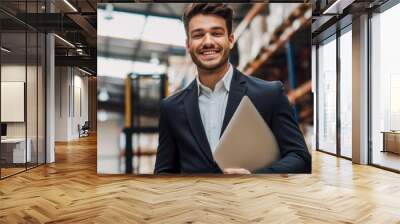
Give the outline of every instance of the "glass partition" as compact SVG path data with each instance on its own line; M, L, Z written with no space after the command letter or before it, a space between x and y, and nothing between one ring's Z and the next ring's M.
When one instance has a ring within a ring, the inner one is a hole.
M37 51L37 45L38 37L36 32L28 32L27 35L27 67L26 98L27 124L27 150L31 151L27 166L29 168L37 165L37 156L38 158L37 149L37 115L38 117L37 108L37 89L38 91L37 84L38 68L37 64L38 60Z
M38 33L38 61L37 68L38 72L37 77L37 116L37 153L38 153L37 157L37 161L39 165L45 163L45 157L46 159L45 150L45 98L46 100L45 93L46 93L45 88L46 87L45 82L45 69L46 61L45 63L46 58L45 45L46 44L45 35L42 33Z
M31 155L31 151L27 150L26 133L26 109L25 105L26 89L26 79L27 71L26 60L27 56L26 47L26 32L14 32L6 33L2 32L1 37L2 54L1 59L1 120L3 128L1 143L2 168L1 172L2 178L22 171L26 169L26 162L30 162Z
M16 19L10 14L5 14L0 11L0 44L1 50L0 65L1 97L0 102L1 120L0 169L0 178L4 178L41 164L45 163L45 60L46 56L45 47L45 35L38 30ZM44 1L35 1L29 2L23 1L19 1L17 5L12 2L1 2L0 7L5 7L14 12L19 16L24 16L26 12L31 13L44 13Z

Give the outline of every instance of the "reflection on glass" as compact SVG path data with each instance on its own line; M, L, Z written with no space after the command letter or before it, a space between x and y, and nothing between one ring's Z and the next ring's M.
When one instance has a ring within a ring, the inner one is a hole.
M400 4L398 4L382 13L374 15L371 20L372 38L371 36L372 46L372 52L371 56L372 62L371 86L372 90L371 101L371 116L372 124L371 128L372 138L372 163L393 169L400 170L400 152L395 151L400 148L400 118L399 103L400 85L400 64L398 61L398 53L400 49L398 42L400 38L400 34L397 29L392 28L397 27L400 20ZM384 139L384 131L386 136L391 139Z
M38 112L38 127L37 144L38 154L37 159L38 164L42 164L45 163L45 68L45 59L46 55L45 48L45 35L39 32L38 39L38 75L37 79L38 85L37 84L38 95L37 99L39 104L37 105L38 109L37 114Z
M319 149L327 152L336 153L336 40L334 39L327 43L319 46L318 51L318 66L319 64L318 73L318 112L318 120L319 134L318 145Z
M27 165L28 169L37 165L37 149L38 151L37 142L37 76L38 72L37 63L38 60L37 55L37 39L38 41L37 33L33 32L27 32L27 60L27 76L26 89L27 93L26 98L27 123L27 141L28 145L27 148L30 149L30 157L28 160Z
M352 158L352 35L351 30L342 35L340 38L340 70L340 110L341 144L340 148L341 150L341 155L347 157Z

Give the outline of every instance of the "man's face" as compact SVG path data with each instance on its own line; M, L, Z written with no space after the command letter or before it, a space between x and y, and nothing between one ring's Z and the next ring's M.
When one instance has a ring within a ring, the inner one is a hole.
M218 69L226 63L228 59L230 50L233 46L234 39L233 34L229 35L226 24L224 19L218 16L198 14L190 20L188 28L188 37L186 42L187 48L193 61L199 68L210 71Z

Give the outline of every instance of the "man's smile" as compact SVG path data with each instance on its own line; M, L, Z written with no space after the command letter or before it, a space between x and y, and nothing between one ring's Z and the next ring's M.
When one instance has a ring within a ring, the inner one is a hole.
M199 53L201 59L204 60L210 60L214 59L220 55L221 50L217 49L204 49L206 50L201 50Z

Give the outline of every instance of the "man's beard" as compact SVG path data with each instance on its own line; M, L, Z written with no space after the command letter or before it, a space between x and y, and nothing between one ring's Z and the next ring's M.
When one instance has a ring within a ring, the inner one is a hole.
M225 52L222 56L222 57L218 63L211 65L204 64L197 56L195 53L190 52L191 57L193 62L195 63L197 67L203 70L212 71L217 70L223 66L228 60L230 51L229 49L225 49L224 52Z

